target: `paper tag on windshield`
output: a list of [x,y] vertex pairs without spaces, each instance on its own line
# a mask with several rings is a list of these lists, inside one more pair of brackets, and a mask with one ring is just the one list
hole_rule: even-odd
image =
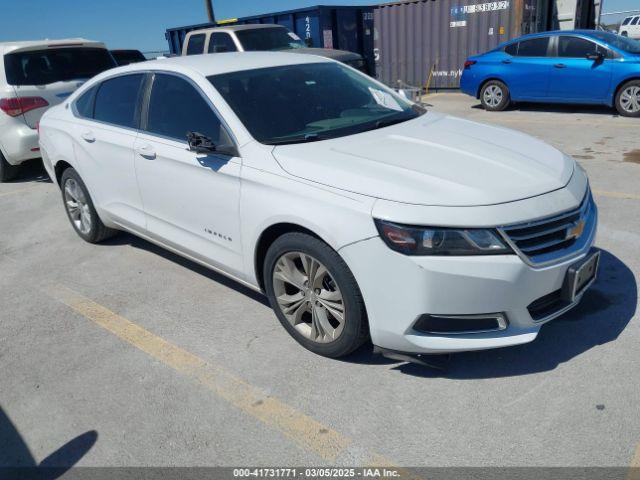
[[296,35],[296,34],[292,32],[288,32],[288,35],[294,40],[299,41],[300,39],[301,38]]
[[403,109],[396,99],[390,94],[381,90],[375,89],[369,86],[369,90],[374,98],[377,104],[386,108],[397,111],[403,111]]

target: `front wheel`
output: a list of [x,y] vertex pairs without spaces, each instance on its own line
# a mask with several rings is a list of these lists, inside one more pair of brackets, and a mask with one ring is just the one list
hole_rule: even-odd
[[504,83],[497,80],[491,80],[485,84],[482,88],[480,96],[481,102],[486,111],[502,111],[506,109],[511,102],[509,89]]
[[99,217],[95,209],[93,202],[85,185],[75,169],[69,168],[63,172],[61,179],[62,196],[67,215],[75,231],[81,238],[90,243],[98,243],[114,235],[118,232],[105,226]]
[[624,84],[619,90],[616,96],[615,105],[617,110],[621,115],[631,117],[640,117],[640,80],[633,80]]
[[368,327],[364,302],[356,281],[348,267],[339,254],[317,238],[303,233],[284,234],[272,244],[267,253],[264,264],[264,277],[265,289],[271,305],[281,323],[291,336],[303,346],[314,353],[333,358],[347,355],[363,344],[368,337]]

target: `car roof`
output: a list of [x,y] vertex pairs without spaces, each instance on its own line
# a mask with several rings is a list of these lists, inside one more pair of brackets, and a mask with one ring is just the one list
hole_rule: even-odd
[[598,40],[603,41],[603,39],[598,37],[599,32],[595,30],[585,29],[576,29],[572,30],[559,30],[549,31],[527,34],[513,39],[505,42],[501,45],[504,45],[527,39],[539,38],[557,35],[580,35],[593,38]]
[[334,61],[317,55],[288,53],[284,52],[226,52],[228,53],[207,54],[176,57],[158,60],[152,60],[147,62],[121,67],[122,71],[166,70],[180,72],[190,71],[198,73],[206,77],[208,76],[246,70],[291,65],[317,63],[328,63]]
[[16,41],[0,42],[0,53],[8,53],[17,50],[29,50],[44,47],[79,47],[106,48],[105,44],[101,42],[80,38],[69,38],[65,39],[47,39],[28,41]]
[[191,34],[215,31],[236,31],[251,30],[271,28],[287,28],[277,24],[242,24],[240,25],[222,25],[214,27],[198,29],[191,32]]

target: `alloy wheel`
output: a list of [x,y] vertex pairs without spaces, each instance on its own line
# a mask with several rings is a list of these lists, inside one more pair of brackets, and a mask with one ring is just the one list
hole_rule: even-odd
[[497,107],[502,101],[503,97],[503,91],[499,86],[495,85],[490,85],[485,89],[483,94],[483,98],[486,104],[493,108]]
[[64,193],[65,206],[72,222],[78,231],[87,236],[91,230],[92,222],[90,209],[85,195],[75,179],[70,178],[65,182]]
[[629,113],[636,113],[640,111],[640,86],[633,85],[625,88],[620,97],[620,103],[623,110]]
[[309,255],[301,252],[289,252],[284,254],[277,260],[273,273],[273,283],[274,291],[279,308],[293,327],[305,337],[312,341],[319,343],[329,343],[335,341],[343,331],[345,323],[345,306],[342,295],[338,286],[328,269],[321,262]]

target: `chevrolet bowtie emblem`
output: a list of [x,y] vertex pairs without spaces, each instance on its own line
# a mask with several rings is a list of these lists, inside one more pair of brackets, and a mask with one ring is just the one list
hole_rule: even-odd
[[585,222],[586,221],[582,220],[577,221],[574,225],[567,229],[566,238],[566,240],[575,239],[579,238],[582,234],[584,232],[585,226]]

